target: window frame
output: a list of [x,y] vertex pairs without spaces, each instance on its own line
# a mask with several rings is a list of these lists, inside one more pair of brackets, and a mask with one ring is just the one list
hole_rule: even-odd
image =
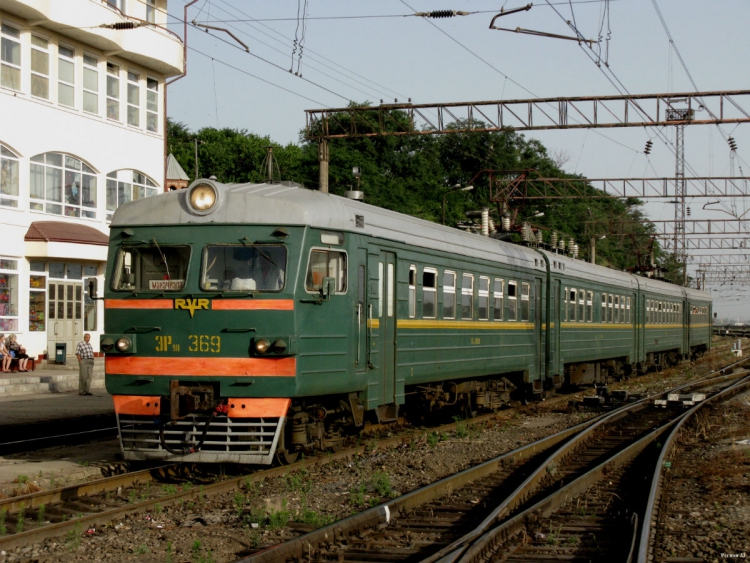
[[[15,49],[11,50],[11,54],[17,54],[17,62],[0,57],[0,86],[18,92],[22,91],[23,73],[23,45],[21,39],[21,29],[13,25],[4,22],[0,22],[0,52],[5,53],[4,44],[11,43],[15,44]],[[6,68],[10,69],[9,74],[13,82],[17,79],[18,84],[11,85],[5,82],[6,72],[3,71]],[[8,32],[11,30],[17,33],[17,35]]]
[[[337,288],[334,292],[335,295],[343,295],[347,293],[349,284],[348,281],[348,266],[349,268],[348,252],[344,249],[316,246],[311,246],[308,251],[308,258],[305,270],[305,279],[304,288],[306,293],[313,295],[320,295],[320,288],[312,289],[308,288],[307,279],[307,274],[310,270],[312,254],[314,252],[341,253],[344,257],[344,265],[343,269],[344,275],[344,286],[342,290],[338,290],[338,282],[336,285]],[[379,299],[381,306],[383,301]],[[382,283],[382,275],[381,277],[381,285]]]
[[[484,276],[480,275],[478,279],[479,282],[477,288],[478,301],[477,308],[477,320],[488,321],[490,318],[490,286],[491,280],[489,276]],[[484,317],[482,314],[482,304],[484,301]],[[482,289],[483,282],[486,282],[486,289]]]
[[409,266],[408,277],[408,318],[416,318],[416,297],[417,275],[417,269],[416,265],[412,264]]
[[[474,274],[463,272],[461,278],[462,282],[461,287],[461,320],[474,320]],[[468,300],[468,306],[469,316],[464,316],[467,298]],[[466,279],[470,281],[468,289],[465,285]]]
[[[508,283],[506,296],[508,305],[507,318],[508,322],[516,322],[518,319],[518,282],[515,280],[509,280]],[[511,295],[511,286],[513,289],[513,295]],[[511,308],[511,302],[513,305]]]
[[531,282],[521,282],[520,305],[520,322],[527,322],[531,321]]
[[[150,132],[159,133],[159,89],[160,83],[158,79],[147,76],[145,81],[146,83],[146,105],[145,109],[146,113],[146,130]],[[150,86],[152,82],[156,84],[155,88],[151,88]],[[154,124],[153,129],[150,123],[152,118]],[[155,109],[150,108],[150,104],[154,104]]]
[[9,184],[12,191],[15,187],[15,193],[10,192],[5,193],[0,183],[0,207],[17,209],[19,207],[20,195],[20,172],[21,160],[19,156],[5,144],[0,143],[0,182],[2,181],[3,173],[7,184]]
[[[492,298],[492,306],[493,310],[492,317],[493,321],[503,322],[504,318],[504,294],[505,282],[504,278],[499,278],[495,277],[493,281]],[[499,311],[499,318],[497,318],[495,311]],[[499,281],[499,293],[497,290],[497,285]],[[500,306],[496,307],[498,300]]]
[[111,61],[106,61],[106,116],[109,121],[122,122],[120,115],[121,103],[122,96],[121,93],[121,66]]
[[[438,308],[438,272],[437,268],[429,267],[423,267],[422,286],[422,291],[423,295],[422,304],[422,318],[428,318],[433,319],[437,318]],[[425,305],[428,301],[425,297],[426,294],[432,294],[433,315],[429,315],[425,314]],[[429,273],[433,275],[434,286],[426,286],[424,276]]]
[[[49,39],[39,34],[33,33],[30,36],[30,84],[29,89],[30,95],[34,98],[49,101],[50,97],[51,70],[50,43]],[[46,74],[41,70],[35,68],[35,53],[40,54],[46,58]],[[41,81],[45,81],[45,95],[34,93],[35,85],[35,77]],[[43,46],[38,44],[33,40],[42,41],[47,45]]]
[[[76,75],[76,51],[73,47],[63,44],[58,44],[57,49],[58,64],[57,73],[57,101],[60,106],[76,109],[76,91],[75,87]],[[61,77],[61,63],[69,64],[72,65],[72,82],[69,82]],[[63,87],[72,89],[72,104],[68,104],[61,101],[61,97],[60,93]],[[62,49],[72,51],[72,56],[65,54],[61,51]]]
[[593,291],[587,291],[586,296],[586,322],[593,322],[593,298],[594,294]]
[[[82,110],[86,113],[96,115],[100,115],[99,96],[100,87],[99,80],[99,59],[97,56],[84,52],[82,56]],[[87,72],[92,74],[97,89],[94,90],[86,86],[87,78]],[[96,105],[96,111],[87,110],[87,95],[89,98],[89,102],[93,100]]]
[[[444,270],[442,278],[443,279],[442,288],[442,319],[457,319],[457,308],[458,310],[456,295],[456,287],[457,275],[456,271],[450,270]],[[452,306],[453,310],[452,316],[446,315],[446,295],[450,295],[453,302]],[[452,277],[453,281],[452,286],[446,286],[446,276]]]
[[[127,69],[125,73],[126,97],[125,96],[126,110],[126,124],[131,127],[140,128],[141,98],[141,84],[140,73]],[[134,93],[135,102],[131,101],[131,93]],[[132,121],[131,116],[136,116]]]

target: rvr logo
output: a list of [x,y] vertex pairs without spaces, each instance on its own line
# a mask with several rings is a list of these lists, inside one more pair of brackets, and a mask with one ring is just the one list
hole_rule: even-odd
[[174,308],[177,309],[188,310],[192,319],[196,310],[203,309],[209,310],[209,299],[174,299]]

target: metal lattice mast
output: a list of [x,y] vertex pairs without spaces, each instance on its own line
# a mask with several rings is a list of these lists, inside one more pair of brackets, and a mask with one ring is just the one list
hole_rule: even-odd
[[674,245],[675,261],[682,266],[683,279],[682,282],[684,287],[687,282],[687,257],[685,231],[686,205],[684,146],[684,124],[678,124],[676,128],[675,152],[676,156],[675,181],[675,194],[676,198],[675,213],[675,226]]

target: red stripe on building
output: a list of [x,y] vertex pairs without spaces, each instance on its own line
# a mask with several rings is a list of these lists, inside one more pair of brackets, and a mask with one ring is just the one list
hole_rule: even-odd
[[292,357],[280,358],[227,358],[217,357],[213,358],[199,357],[194,358],[186,357],[148,357],[106,356],[105,361],[105,369],[107,374],[129,375],[180,376],[257,376],[294,377],[296,373],[296,358]]
[[294,302],[290,299],[255,299],[213,299],[211,305],[212,310],[294,310]]
[[173,300],[169,299],[105,299],[105,309],[172,309],[174,306]]

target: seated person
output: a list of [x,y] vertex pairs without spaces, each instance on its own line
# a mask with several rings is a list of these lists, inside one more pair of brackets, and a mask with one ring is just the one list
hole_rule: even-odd
[[17,341],[17,337],[14,333],[7,337],[6,343],[6,347],[12,357],[18,358],[19,372],[28,372],[27,366],[29,357],[26,353],[26,349],[19,343]]

